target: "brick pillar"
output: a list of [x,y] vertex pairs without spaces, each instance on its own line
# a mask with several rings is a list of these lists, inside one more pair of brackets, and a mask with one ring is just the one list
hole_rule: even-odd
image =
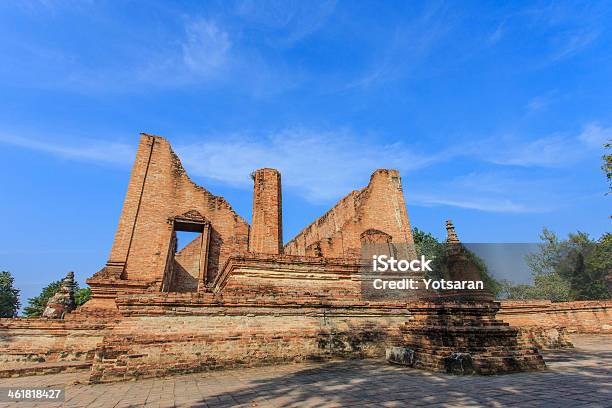
[[257,170],[253,173],[254,187],[253,203],[252,224],[250,231],[249,242],[249,251],[255,253],[278,254],[282,253],[283,244],[282,235],[282,207],[281,176],[278,170],[267,168]]

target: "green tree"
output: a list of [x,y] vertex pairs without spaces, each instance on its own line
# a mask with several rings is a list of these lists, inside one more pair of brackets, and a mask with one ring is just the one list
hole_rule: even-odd
[[16,317],[19,307],[20,307],[19,296],[20,291],[13,287],[14,279],[9,271],[0,271],[0,317],[7,318]]
[[564,291],[563,285],[569,286],[567,298],[562,300],[578,300],[601,299],[609,298],[609,293],[605,281],[608,274],[612,273],[608,259],[612,255],[609,234],[605,234],[600,240],[596,241],[590,238],[588,234],[583,232],[569,233],[567,240],[559,240],[554,233],[544,229],[542,236],[544,242],[540,247],[540,252],[529,256],[528,261],[534,273],[534,279],[543,276],[549,277],[540,279],[542,290],[551,289],[551,300],[560,294],[559,290]]
[[505,279],[500,281],[501,288],[498,297],[499,299],[518,300],[523,300],[534,299],[533,294],[533,286],[525,284],[515,284],[509,280]]
[[556,302],[573,300],[571,293],[571,287],[568,281],[555,273],[536,276],[534,278],[534,285],[528,289],[527,294],[529,299],[535,299],[550,300]]
[[532,272],[532,275],[536,276],[554,273],[555,269],[557,255],[560,249],[560,244],[556,235],[551,231],[546,228],[545,227],[540,235],[540,239],[544,242],[538,245],[538,252],[530,253],[525,257],[526,261]]
[[[608,195],[612,190],[612,154],[604,154],[602,157],[604,163],[602,165],[602,169],[606,175],[608,183],[609,188]],[[603,145],[605,149],[611,149],[612,147],[612,143],[607,143]]]
[[581,290],[576,293],[576,300],[595,299],[609,299],[611,296],[611,288],[607,279],[612,276],[612,233],[605,233],[598,241],[592,250],[587,255],[584,260],[584,271],[582,275],[584,280],[588,285],[582,286]]
[[42,289],[41,293],[37,296],[28,299],[28,303],[24,310],[24,315],[27,317],[38,317],[42,315],[49,299],[60,289],[61,285],[61,280],[58,280],[51,283]]
[[87,288],[82,288],[75,290],[75,295],[74,293],[76,306],[78,307],[82,305],[88,301],[91,297],[91,290],[88,286]]
[[[49,300],[61,287],[62,279],[51,283],[42,290],[38,296],[28,299],[28,304],[24,309],[24,315],[27,317],[37,317],[42,315]],[[84,288],[80,288],[78,282],[75,281],[74,293],[75,303],[77,307],[78,307],[87,302],[91,297],[91,291],[89,287]]]
[[509,299],[547,299],[553,301],[586,300],[606,299],[610,298],[610,289],[607,284],[606,278],[612,274],[612,237],[608,232],[597,241],[590,238],[586,233],[580,232],[569,234],[567,240],[561,240],[552,232],[545,228],[541,235],[542,242],[537,252],[527,255],[526,260],[532,271],[534,285],[514,285],[505,281],[503,292],[505,297]]
[[423,255],[427,259],[433,260],[432,265],[432,271],[427,271],[427,278],[434,279],[439,279],[443,278],[443,261],[444,245],[438,242],[438,241],[431,233],[425,232],[415,227],[412,229],[413,235],[413,239],[415,246],[416,253],[420,256]]

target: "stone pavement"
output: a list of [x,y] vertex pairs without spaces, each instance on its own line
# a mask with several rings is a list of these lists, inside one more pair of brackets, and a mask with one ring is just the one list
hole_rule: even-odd
[[612,336],[577,336],[573,338],[576,349],[544,353],[549,369],[544,372],[525,373],[484,377],[462,377],[431,373],[387,364],[376,360],[297,364],[194,374],[109,384],[88,385],[75,383],[87,379],[87,372],[78,372],[0,380],[0,387],[38,387],[67,384],[65,404],[36,403],[0,403],[0,406],[21,407],[29,406],[106,407],[179,407],[199,406],[204,407],[280,407],[381,406],[385,407],[430,406],[450,407],[471,406],[500,407],[506,406],[527,407],[539,406],[554,407],[612,407]]

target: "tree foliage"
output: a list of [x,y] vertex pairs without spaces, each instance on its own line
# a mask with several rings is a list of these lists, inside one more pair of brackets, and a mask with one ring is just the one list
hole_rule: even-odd
[[5,318],[9,318],[16,317],[20,306],[19,297],[20,291],[13,287],[14,279],[9,271],[0,271],[0,317]]
[[24,310],[24,315],[27,317],[38,317],[42,315],[49,299],[60,289],[61,285],[61,280],[57,280],[44,287],[39,295],[28,299],[28,303]]
[[82,288],[75,290],[75,302],[77,307],[78,307],[87,302],[91,297],[91,290],[88,286],[87,288]]
[[609,299],[611,294],[606,282],[607,276],[612,275],[612,234],[606,233],[598,240],[591,239],[588,234],[581,232],[570,234],[567,239],[561,240],[551,231],[544,229],[540,237],[542,241],[537,252],[527,255],[526,260],[531,270],[534,281],[534,285],[514,285],[508,281],[502,282],[501,297],[509,299],[544,299],[554,301],[586,300]]
[[570,290],[569,285],[566,281],[555,274],[543,275],[534,277],[534,285],[521,284],[517,285],[508,280],[501,281],[501,288],[498,299],[523,300],[538,299],[556,301],[566,301],[571,300],[569,292]]
[[[41,293],[37,296],[28,299],[28,304],[24,309],[24,315],[27,317],[37,317],[42,315],[49,300],[60,288],[62,281],[58,280],[51,283],[42,289]],[[91,292],[90,288],[80,288],[78,282],[75,282],[74,293],[76,307],[79,307],[91,298]]]
[[[608,195],[612,190],[612,154],[604,154],[602,157],[603,160],[602,169],[606,175],[608,183],[608,189],[609,187]],[[604,146],[605,149],[611,149],[612,147],[612,143],[606,143]]]
[[426,259],[432,259],[432,272],[427,272],[427,277],[431,279],[441,279],[443,269],[442,265],[444,249],[444,245],[439,242],[431,233],[425,232],[415,227],[413,229],[413,239],[415,246],[416,253],[420,256],[421,255],[425,256]]

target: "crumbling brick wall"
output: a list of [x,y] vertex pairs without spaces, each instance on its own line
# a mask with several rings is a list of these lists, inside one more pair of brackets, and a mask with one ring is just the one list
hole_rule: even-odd
[[405,319],[403,310],[397,310],[395,314],[372,310],[370,316],[359,315],[349,309],[323,315],[321,310],[296,309],[283,311],[276,309],[279,314],[263,314],[256,308],[233,308],[229,314],[215,308],[209,310],[207,316],[159,316],[155,318],[137,317],[124,320],[117,328],[120,335],[111,336],[96,349],[90,379],[95,382],[104,382],[241,366],[254,366],[279,362],[317,360],[333,357],[381,357],[389,339]]
[[371,177],[368,186],[358,191],[353,191],[343,198],[329,211],[311,224],[285,245],[284,254],[332,257],[343,257],[352,258],[359,257],[362,243],[362,234],[369,230],[377,230],[390,236],[393,243],[403,243],[412,244],[413,240],[402,189],[401,179],[398,170],[381,169],[374,172]]
[[503,301],[498,317],[511,325],[519,327],[544,327],[549,328],[564,327],[569,333],[612,333],[612,301],[600,300],[588,301],[554,302],[543,300],[527,300],[525,301]]
[[75,320],[54,320],[35,318],[16,318],[14,319],[0,319],[0,367],[7,366],[31,365],[40,362],[73,361],[92,361],[95,347],[102,341],[110,321],[91,318]]
[[[68,320],[50,321],[46,319],[0,319],[0,363],[11,364],[18,362],[73,360],[93,361],[92,381],[110,381],[243,365],[256,365],[279,361],[301,360],[331,357],[368,357],[381,356],[386,346],[393,343],[401,326],[418,314],[421,306],[419,302],[404,304],[362,302],[355,297],[342,296],[338,290],[349,282],[346,266],[336,265],[321,297],[311,292],[315,286],[304,278],[292,295],[288,290],[289,286],[262,293],[260,300],[238,295],[242,279],[235,279],[227,285],[235,288],[236,296],[227,296],[220,300],[211,293],[156,293],[126,296],[120,300],[122,316],[106,320],[71,314]],[[522,302],[503,302],[499,317],[515,326],[525,330],[529,338],[538,324],[546,330],[565,324],[571,333],[609,333],[611,328],[610,301],[572,302],[557,303],[526,301]],[[308,275],[307,270],[315,268],[311,260],[309,266],[295,265],[292,272],[282,268],[286,276],[285,282],[296,281],[294,274]],[[276,278],[265,273],[265,268],[260,270],[260,277],[248,285],[262,285],[265,278],[277,285]],[[316,280],[322,280],[329,266],[323,260]],[[251,273],[245,269],[240,275]]]
[[166,139],[160,137],[143,134],[141,140],[132,172],[117,231],[109,259],[108,265],[121,268],[121,279],[128,280],[161,282],[169,257],[173,255],[169,247],[173,231],[171,219],[186,213],[196,211],[212,224],[208,264],[208,278],[212,280],[220,268],[230,255],[248,251],[249,224],[238,215],[224,198],[214,195],[191,181]]

